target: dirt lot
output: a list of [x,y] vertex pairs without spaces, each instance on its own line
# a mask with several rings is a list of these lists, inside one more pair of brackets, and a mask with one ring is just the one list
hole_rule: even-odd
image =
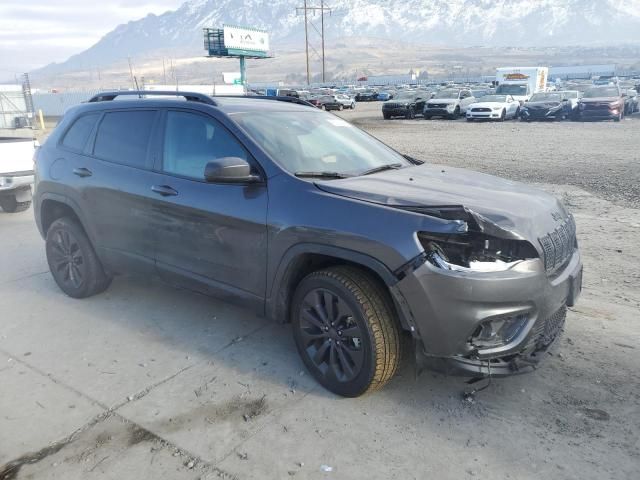
[[377,103],[341,114],[402,151],[441,164],[467,167],[533,183],[562,197],[575,215],[585,266],[584,293],[577,307],[571,310],[558,355],[551,356],[536,373],[495,381],[471,403],[462,400],[464,381],[426,372],[416,379],[410,361],[405,361],[399,375],[382,391],[356,400],[339,399],[316,385],[304,371],[287,326],[273,325],[238,308],[145,279],[119,278],[106,293],[80,302],[64,296],[50,277],[31,211],[14,215],[0,213],[0,308],[0,479],[185,478],[280,479],[284,478],[513,479],[637,479],[640,462],[640,327],[637,320],[640,303],[640,234],[639,147],[640,115],[619,123],[469,124],[463,121],[382,121]]

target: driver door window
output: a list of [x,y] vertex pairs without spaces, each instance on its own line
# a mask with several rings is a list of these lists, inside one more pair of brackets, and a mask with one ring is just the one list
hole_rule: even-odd
[[245,150],[231,134],[215,119],[199,114],[180,111],[168,111],[167,116],[164,143],[164,152],[162,169],[165,173],[198,180],[204,180],[204,173],[206,164],[215,159],[225,157],[239,157],[247,160],[247,154]]

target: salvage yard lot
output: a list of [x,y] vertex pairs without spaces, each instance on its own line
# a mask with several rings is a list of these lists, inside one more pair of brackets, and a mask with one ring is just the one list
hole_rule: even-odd
[[339,113],[400,151],[441,165],[474,169],[532,183],[561,197],[575,216],[585,268],[584,292],[577,306],[570,311],[560,347],[535,373],[494,381],[471,402],[463,401],[464,380],[427,372],[417,377],[407,357],[397,377],[382,391],[356,399],[337,398],[318,386],[304,370],[287,326],[270,323],[234,306],[140,278],[117,278],[107,293],[81,301],[62,295],[48,272],[43,243],[37,232],[31,211],[13,215],[0,213],[0,312],[0,480],[18,478],[90,479],[95,478],[255,478],[539,479],[571,479],[636,478],[640,457],[640,324],[637,319],[640,302],[640,115],[615,123],[469,124],[463,121],[382,120],[378,102]]

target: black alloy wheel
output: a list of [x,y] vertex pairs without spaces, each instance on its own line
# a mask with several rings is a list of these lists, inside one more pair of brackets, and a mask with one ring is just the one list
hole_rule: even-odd
[[85,298],[104,291],[111,284],[111,277],[106,274],[83,228],[74,219],[64,217],[54,221],[49,228],[46,237],[46,257],[52,276],[62,291],[73,298]]
[[52,237],[48,251],[50,264],[53,268],[52,273],[65,287],[75,289],[80,289],[87,275],[85,259],[75,236],[69,230],[57,230]]
[[291,317],[294,337],[298,351],[307,368],[317,381],[330,391],[346,397],[355,397],[372,390],[379,389],[391,379],[397,369],[400,358],[400,337],[394,310],[387,290],[367,273],[355,267],[339,266],[311,273],[300,282],[292,302]]
[[363,332],[354,319],[354,314],[344,300],[334,292],[324,289],[313,289],[305,295],[300,315],[299,334],[309,356],[314,365],[324,376],[333,381],[346,382],[353,380],[360,372],[362,368],[364,355],[362,342]]

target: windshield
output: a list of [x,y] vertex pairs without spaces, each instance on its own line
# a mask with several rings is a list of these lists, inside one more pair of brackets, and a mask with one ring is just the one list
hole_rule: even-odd
[[590,89],[585,92],[583,96],[585,98],[610,97],[619,97],[619,90],[615,87],[606,87],[604,88],[596,88]]
[[560,92],[564,95],[565,98],[573,99],[578,98],[578,92],[572,91],[568,91],[564,92]]
[[311,111],[307,112],[297,111],[289,112],[243,113],[234,114],[233,118],[277,163],[291,173],[306,172],[333,172],[346,175],[357,175],[369,170],[386,165],[397,164],[404,166],[412,165],[404,157],[349,123],[332,115]]
[[404,92],[397,94],[394,98],[394,100],[411,101],[415,99],[417,94],[413,93],[408,93]]
[[562,96],[560,94],[554,93],[538,93],[533,95],[532,95],[529,101],[531,102],[535,102],[550,101],[559,102],[562,100]]
[[528,94],[528,90],[527,85],[519,85],[501,84],[496,89],[496,93],[501,94],[516,95],[521,96],[525,96]]
[[436,92],[433,98],[438,99],[457,99],[459,96],[459,91],[455,90],[441,90],[443,91]]
[[481,101],[484,102],[491,102],[504,103],[508,100],[506,95],[486,95],[482,97]]

